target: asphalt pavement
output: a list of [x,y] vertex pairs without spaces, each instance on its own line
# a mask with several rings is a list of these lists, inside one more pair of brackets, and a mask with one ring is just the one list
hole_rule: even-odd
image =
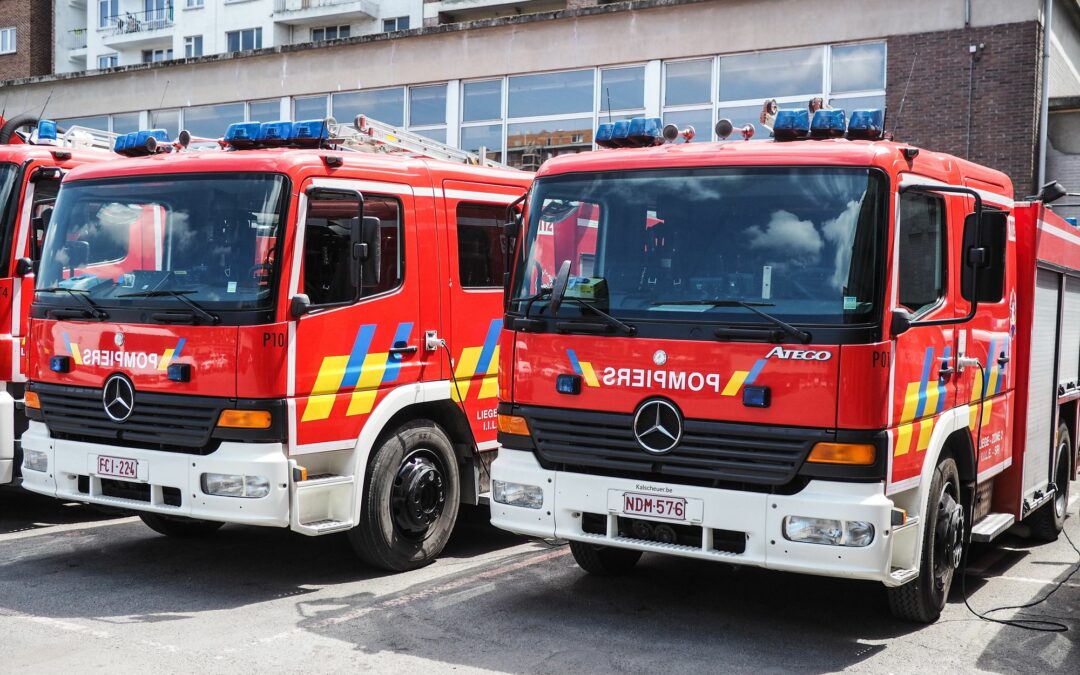
[[[646,554],[632,575],[616,579],[591,578],[578,569],[566,547],[530,541],[490,528],[484,509],[466,509],[446,552],[433,566],[393,576],[358,563],[343,535],[309,538],[282,530],[231,526],[204,540],[174,540],[153,533],[134,517],[0,489],[0,672],[379,672],[636,673],[693,672],[908,672],[1080,673],[1080,571],[1044,603],[1034,608],[993,613],[996,618],[1050,616],[1070,629],[1061,633],[1031,632],[978,619],[966,608],[958,591],[936,625],[920,626],[891,619],[879,584],[785,574]],[[967,588],[976,611],[1038,600],[1075,569],[1080,556],[1064,536],[1054,544],[1034,545],[1018,533],[972,551]],[[1080,546],[1080,522],[1074,497],[1065,531]]]

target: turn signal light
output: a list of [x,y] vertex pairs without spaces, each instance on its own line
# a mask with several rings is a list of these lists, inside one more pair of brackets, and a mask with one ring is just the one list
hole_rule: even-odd
[[39,409],[41,408],[39,396],[37,392],[31,391],[26,391],[24,399],[24,404],[26,408]]
[[266,429],[270,428],[272,419],[270,411],[260,410],[243,410],[227,409],[222,411],[218,421],[218,427],[256,429]]
[[862,465],[870,465],[874,463],[876,453],[875,446],[871,444],[822,443],[816,443],[806,461],[827,464]]
[[530,433],[526,419],[519,416],[498,414],[498,431],[507,434],[528,436]]

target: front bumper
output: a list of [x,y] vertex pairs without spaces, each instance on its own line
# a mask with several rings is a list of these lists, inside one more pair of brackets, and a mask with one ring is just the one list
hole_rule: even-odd
[[[817,575],[875,580],[894,586],[898,581],[890,575],[893,543],[891,533],[892,501],[885,497],[882,483],[849,483],[814,479],[796,495],[783,496],[553,471],[542,468],[531,452],[502,448],[491,469],[491,479],[542,487],[545,496],[542,509],[532,509],[491,502],[492,523],[501,529],[542,538],[556,538],[659,553]],[[701,522],[691,524],[703,529],[700,548],[620,536],[616,524],[620,500],[611,496],[624,492],[657,494],[702,501]],[[783,537],[782,522],[787,515],[872,522],[876,533],[871,545],[859,548],[792,542]],[[745,533],[745,550],[738,554],[713,548],[713,530]],[[596,534],[583,530],[583,514],[600,514],[606,518],[606,534]]]
[[[285,527],[289,525],[290,494],[289,489],[289,463],[281,443],[256,443],[222,442],[216,452],[206,456],[104,445],[51,438],[45,424],[32,421],[22,439],[22,448],[47,453],[48,469],[44,473],[23,468],[23,486],[30,491],[63,499],[139,511],[239,524]],[[106,495],[96,468],[99,455],[139,461],[139,480],[123,482],[150,486],[145,500]],[[239,474],[266,476],[272,485],[268,496],[255,499],[216,496],[203,494],[200,477],[205,473]],[[179,505],[169,505],[168,493],[174,495],[179,490]],[[79,490],[81,481],[85,490]]]

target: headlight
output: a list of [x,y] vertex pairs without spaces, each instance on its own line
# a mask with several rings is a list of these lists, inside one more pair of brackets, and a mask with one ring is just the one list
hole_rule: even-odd
[[201,476],[202,491],[207,495],[246,498],[261,498],[267,496],[270,491],[270,482],[266,477],[258,476],[251,476],[211,473],[206,473]]
[[853,547],[865,547],[873,542],[875,531],[873,525],[865,521],[848,521],[798,516],[786,516],[783,522],[783,533],[785,538],[794,542]]
[[498,480],[492,480],[492,496],[495,502],[503,504],[533,509],[540,509],[543,505],[543,492],[541,487]]
[[40,472],[47,472],[48,468],[48,456],[45,452],[29,449],[24,449],[23,456],[23,462],[22,469]]

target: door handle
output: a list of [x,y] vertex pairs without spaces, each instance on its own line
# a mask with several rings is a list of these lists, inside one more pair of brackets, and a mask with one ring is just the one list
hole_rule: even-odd
[[940,361],[939,376],[942,377],[950,375],[955,372],[955,371],[951,364],[951,358],[947,357],[943,357]]
[[400,356],[415,354],[418,350],[418,347],[414,345],[406,345],[399,343],[388,350],[389,355]]
[[1007,356],[1005,352],[1001,352],[998,357],[997,361],[1000,367],[1004,367],[1010,361],[1010,357]]

